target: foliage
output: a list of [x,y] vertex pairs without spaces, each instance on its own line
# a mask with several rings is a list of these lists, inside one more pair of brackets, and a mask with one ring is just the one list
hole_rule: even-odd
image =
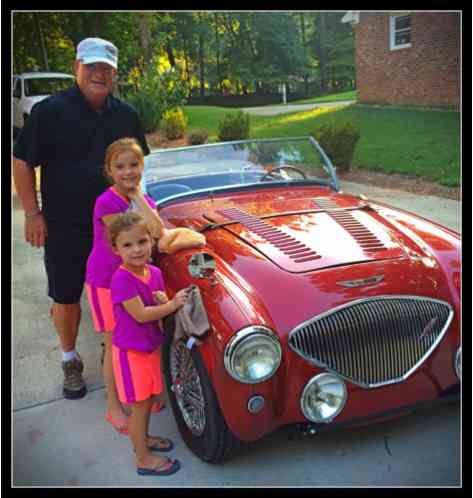
[[[198,93],[202,96],[216,94],[246,95],[250,93],[261,94],[277,90],[279,84],[286,83],[291,92],[303,90],[307,96],[313,95],[316,88],[321,86],[321,60],[324,60],[324,74],[333,87],[354,83],[353,31],[351,26],[339,22],[343,12],[315,12],[227,11],[151,12],[99,12],[18,11],[13,13],[13,69],[15,73],[37,69],[46,70],[46,62],[51,70],[71,73],[77,43],[85,37],[96,36],[108,39],[114,42],[119,52],[118,80],[126,83],[135,71],[143,72],[158,67],[160,73],[165,66],[179,71],[187,96]],[[320,30],[320,19],[328,19],[325,30]],[[320,41],[324,39],[325,52],[320,50]],[[153,59],[162,61],[157,67],[152,62]],[[40,41],[40,31],[44,42],[44,52]]]
[[188,121],[182,109],[180,108],[176,108],[174,109],[168,110],[163,113],[163,117],[160,128],[163,133],[167,138],[171,140],[177,139],[183,137],[187,129]]
[[200,129],[195,129],[190,131],[188,135],[188,141],[190,145],[196,145],[203,144],[207,143],[209,136],[209,132],[207,129],[203,128],[198,128]]
[[165,111],[176,107],[182,105],[185,101],[184,95],[185,91],[183,87],[182,82],[177,71],[170,70],[162,75],[160,75],[155,71],[150,70],[149,72],[143,72],[133,76],[132,80],[134,89],[125,93],[124,100],[134,106],[141,118],[146,133],[154,132],[158,127]]
[[249,138],[250,130],[250,115],[240,110],[226,113],[223,118],[218,124],[218,137],[219,141],[227,141],[245,139]]
[[343,122],[337,122],[324,124],[314,130],[311,134],[319,143],[329,157],[336,168],[342,171],[347,171],[350,169],[355,148],[360,138],[360,133],[359,128],[352,122],[347,121]]

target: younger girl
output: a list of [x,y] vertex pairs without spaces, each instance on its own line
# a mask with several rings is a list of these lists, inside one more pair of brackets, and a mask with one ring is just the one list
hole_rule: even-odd
[[152,198],[142,192],[139,187],[144,167],[144,157],[142,149],[134,138],[122,138],[112,143],[106,150],[104,171],[114,184],[96,199],[93,216],[93,229],[94,233],[93,248],[87,262],[86,287],[95,330],[104,333],[105,345],[103,364],[103,372],[107,401],[106,418],[120,432],[127,433],[127,416],[118,400],[112,370],[111,347],[111,333],[114,328],[114,322],[110,292],[110,281],[121,260],[112,250],[106,237],[106,228],[118,215],[130,209],[134,209],[142,215],[149,226],[154,237],[161,237],[164,231],[164,226],[156,211],[156,206]]
[[[111,294],[116,325],[113,336],[112,357],[115,380],[120,401],[131,405],[132,412],[128,422],[128,429],[136,454],[137,473],[141,475],[169,475],[175,473],[180,467],[179,461],[152,455],[152,451],[164,452],[173,449],[172,440],[147,435],[153,395],[161,392],[162,386],[160,367],[159,347],[164,340],[164,335],[159,323],[162,318],[172,313],[186,303],[186,289],[177,292],[172,300],[168,300],[164,292],[164,284],[160,270],[148,263],[152,248],[152,238],[148,227],[141,216],[133,211],[118,216],[107,229],[114,252],[121,258],[122,263],[113,276],[111,282]],[[156,304],[159,295],[163,304]]]

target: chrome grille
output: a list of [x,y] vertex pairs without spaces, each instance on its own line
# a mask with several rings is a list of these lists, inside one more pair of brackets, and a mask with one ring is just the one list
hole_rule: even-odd
[[315,317],[295,328],[289,335],[289,346],[297,353],[309,361],[364,387],[375,387],[402,381],[418,368],[433,351],[444,335],[453,317],[453,309],[447,302],[416,296],[381,296],[374,298],[357,300]]

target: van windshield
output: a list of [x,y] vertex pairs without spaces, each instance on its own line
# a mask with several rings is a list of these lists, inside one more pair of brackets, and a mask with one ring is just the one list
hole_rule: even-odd
[[31,97],[34,96],[46,95],[50,95],[68,88],[73,84],[74,78],[62,78],[52,77],[50,78],[29,78],[24,80],[24,90],[25,96]]

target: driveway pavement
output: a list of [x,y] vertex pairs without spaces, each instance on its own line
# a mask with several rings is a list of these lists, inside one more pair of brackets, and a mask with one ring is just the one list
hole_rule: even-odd
[[[17,199],[14,195],[12,201],[12,413],[12,477],[14,486],[68,486],[77,487],[94,486],[221,487],[250,486],[458,486],[460,482],[460,408],[458,403],[443,405],[434,410],[420,412],[395,420],[372,426],[323,434],[313,437],[292,436],[286,429],[279,431],[254,444],[233,460],[223,465],[215,466],[203,463],[189,451],[180,438],[169,406],[160,413],[152,416],[151,433],[158,433],[172,438],[176,446],[172,455],[182,461],[182,468],[177,474],[167,477],[144,477],[135,475],[133,454],[128,438],[117,433],[103,419],[105,404],[100,368],[100,340],[93,332],[91,319],[85,299],[82,303],[84,312],[78,346],[85,363],[84,375],[89,388],[88,396],[78,401],[63,400],[61,392],[60,352],[49,315],[49,303],[46,297],[46,280],[42,262],[42,250],[34,249],[24,243],[22,229],[23,215]],[[460,226],[460,206],[458,202],[431,197],[421,197],[396,191],[343,183],[344,190],[367,195],[417,212],[458,230]]]
[[343,107],[355,103],[355,100],[349,100],[345,101],[342,101],[326,103],[294,104],[286,104],[275,106],[250,107],[246,108],[242,108],[242,110],[250,114],[262,116],[266,116],[275,115],[314,109],[317,108],[328,108]]

